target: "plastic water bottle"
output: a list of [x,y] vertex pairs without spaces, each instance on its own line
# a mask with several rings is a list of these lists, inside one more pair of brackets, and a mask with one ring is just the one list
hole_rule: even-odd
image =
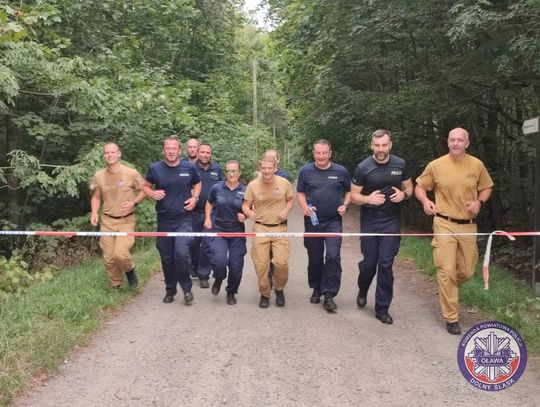
[[309,203],[308,207],[313,210],[312,211],[310,217],[312,225],[315,226],[319,224],[319,221],[316,213],[316,209],[310,204]]

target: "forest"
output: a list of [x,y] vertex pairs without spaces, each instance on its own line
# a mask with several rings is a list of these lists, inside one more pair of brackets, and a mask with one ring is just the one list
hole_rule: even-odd
[[[265,28],[258,28],[242,12],[242,0],[101,0],[38,0],[34,1],[0,1],[0,111],[2,128],[0,142],[0,227],[5,230],[89,230],[89,178],[101,164],[101,145],[108,140],[116,140],[123,150],[123,157],[144,174],[148,164],[161,158],[161,140],[174,133],[184,141],[192,136],[213,143],[216,161],[238,158],[249,175],[255,170],[258,156],[267,148],[276,147],[282,154],[281,166],[292,172],[309,159],[312,141],[323,137],[333,143],[334,160],[353,170],[357,162],[369,155],[370,134],[377,128],[387,128],[393,133],[394,153],[406,159],[415,178],[430,160],[445,153],[448,130],[461,125],[470,131],[471,141],[469,152],[485,162],[495,182],[494,194],[482,216],[481,227],[486,230],[533,230],[534,184],[536,137],[522,135],[522,121],[540,115],[540,0],[501,1],[389,0],[263,0],[268,12]],[[0,235],[0,257],[20,256],[35,267],[93,248],[70,240],[9,239]],[[530,259],[530,242],[522,238],[522,244],[498,251],[498,258],[512,262],[516,269]],[[412,229],[428,230],[429,225],[418,204],[409,201],[404,222]],[[154,218],[150,202],[146,204],[139,219],[140,229],[152,229]],[[34,255],[42,252],[43,264]],[[257,97],[254,104],[254,77]]]

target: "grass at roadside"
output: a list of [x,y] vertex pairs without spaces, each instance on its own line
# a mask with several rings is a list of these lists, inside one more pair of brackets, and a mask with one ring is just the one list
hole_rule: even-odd
[[[8,405],[19,391],[23,390],[32,378],[53,373],[72,349],[87,342],[92,334],[108,316],[107,311],[119,306],[136,294],[137,290],[130,289],[110,290],[101,259],[96,259],[66,270],[54,280],[32,286],[26,294],[15,297],[0,305],[0,405]],[[153,271],[159,268],[159,257],[154,249],[138,252],[135,257],[140,283],[146,282]]]
[[[529,352],[540,355],[540,297],[536,297],[530,287],[513,277],[509,272],[490,264],[490,287],[487,291],[483,289],[483,280],[481,266],[484,254],[480,252],[481,258],[474,277],[460,288],[460,302],[488,315],[493,319],[506,323],[519,331],[524,338]],[[433,265],[431,245],[430,239],[407,237],[401,239],[400,257],[413,260],[419,269],[435,280],[435,269]]]

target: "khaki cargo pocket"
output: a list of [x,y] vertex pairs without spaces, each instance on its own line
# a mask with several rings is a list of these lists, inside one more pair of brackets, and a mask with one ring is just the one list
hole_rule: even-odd
[[441,266],[442,262],[442,250],[439,242],[434,239],[433,239],[431,243],[431,245],[433,249],[433,260],[435,268],[439,268]]

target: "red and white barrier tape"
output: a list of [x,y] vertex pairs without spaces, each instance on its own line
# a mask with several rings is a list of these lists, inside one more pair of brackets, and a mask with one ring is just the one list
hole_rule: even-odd
[[490,257],[491,253],[492,239],[494,235],[506,236],[510,241],[516,241],[515,237],[510,233],[503,231],[495,231],[490,233],[487,241],[482,270],[483,270],[484,290],[489,290],[489,269]]
[[137,237],[368,237],[366,236],[377,237],[391,236],[400,237],[421,237],[446,236],[488,236],[483,265],[484,290],[489,290],[489,268],[492,242],[493,236],[506,236],[509,240],[514,241],[516,236],[539,236],[540,232],[517,232],[495,231],[488,233],[441,233],[437,234],[431,233],[353,233],[346,232],[338,233],[304,233],[292,232],[272,233],[266,232],[262,233],[248,232],[160,232],[109,232],[87,231],[0,231],[0,235],[15,236],[41,236],[64,237],[92,237],[109,236],[124,237],[128,236]]
[[[382,237],[386,236],[407,237],[434,237],[435,233],[412,232],[414,233],[355,233],[351,232],[331,233],[285,232],[276,233],[268,232],[111,232],[89,231],[0,231],[0,235],[50,236],[59,237],[73,237],[77,236],[88,237],[111,236],[155,237],[356,237],[369,236]],[[491,233],[439,233],[438,236],[489,236]],[[497,231],[492,233],[498,234],[500,232]],[[517,232],[520,233],[528,233],[526,232]],[[516,233],[508,233],[513,235]]]

